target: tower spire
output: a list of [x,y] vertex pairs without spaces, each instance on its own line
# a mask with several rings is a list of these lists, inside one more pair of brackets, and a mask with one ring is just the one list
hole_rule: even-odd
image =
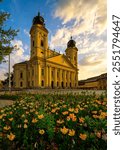
[[40,16],[40,12],[38,10],[38,16]]

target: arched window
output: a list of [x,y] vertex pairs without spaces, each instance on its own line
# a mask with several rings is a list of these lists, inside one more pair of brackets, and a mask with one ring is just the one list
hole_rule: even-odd
[[43,45],[43,40],[41,40],[41,47],[43,47],[44,43]]
[[44,86],[44,80],[42,80],[41,85],[42,86]]

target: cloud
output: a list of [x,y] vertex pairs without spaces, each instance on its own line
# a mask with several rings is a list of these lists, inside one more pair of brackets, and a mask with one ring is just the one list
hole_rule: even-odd
[[106,72],[106,59],[107,39],[106,18],[107,20],[106,13],[107,13],[106,8],[106,1],[96,0],[79,0],[78,2],[74,0],[62,0],[64,1],[58,0],[56,3],[56,5],[53,17],[58,18],[62,21],[62,23],[60,27],[56,31],[54,35],[51,35],[50,46],[54,49],[60,50],[64,52],[67,46],[67,42],[70,40],[70,36],[73,36],[73,38],[76,42],[76,46],[78,47],[79,67],[79,79],[87,78],[85,76],[86,74],[88,78],[89,77],[93,76],[103,73],[101,72]]
[[[23,47],[25,47],[21,40],[14,40],[10,43],[14,46],[16,46],[16,48],[10,55],[10,69],[12,73],[13,69],[13,65],[16,63],[23,62],[21,61],[29,60],[29,55],[25,55],[25,50],[27,50]],[[7,62],[5,63],[0,64],[0,79],[2,80],[6,79],[5,78],[4,74],[8,72],[8,56],[5,58]]]
[[30,37],[29,30],[28,32],[25,28],[23,31],[26,36]]

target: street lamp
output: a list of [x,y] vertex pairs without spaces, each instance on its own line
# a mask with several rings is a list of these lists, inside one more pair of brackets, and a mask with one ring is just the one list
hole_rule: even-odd
[[11,83],[10,70],[10,54],[9,52],[8,59],[8,67],[9,79],[9,92],[11,92]]

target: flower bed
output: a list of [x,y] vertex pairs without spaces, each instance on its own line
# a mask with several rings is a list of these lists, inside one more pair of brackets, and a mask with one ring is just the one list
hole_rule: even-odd
[[86,95],[84,94],[75,96],[70,94],[68,95],[37,95],[31,96],[31,95],[23,97],[16,101],[12,106],[6,107],[0,110],[0,124],[1,132],[0,139],[2,142],[2,149],[33,149],[46,149],[53,150],[51,149],[57,150],[57,149],[61,150],[65,149],[72,150],[78,149],[80,150],[84,149],[89,150],[106,150],[106,145],[107,119],[106,121],[107,116],[106,111],[107,107],[106,106],[107,102],[105,97],[103,96],[96,97],[95,95]]

